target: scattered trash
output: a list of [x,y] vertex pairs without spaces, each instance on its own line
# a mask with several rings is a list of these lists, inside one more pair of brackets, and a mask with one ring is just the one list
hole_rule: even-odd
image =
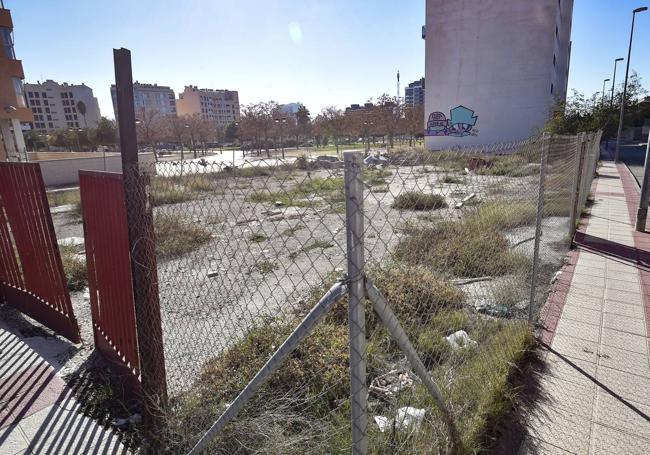
[[463,329],[456,332],[444,338],[454,350],[455,349],[467,347],[473,347],[477,346],[477,341],[471,340],[467,333]]
[[125,428],[131,425],[136,425],[142,422],[142,418],[140,414],[137,413],[132,415],[127,418],[117,418],[113,420],[112,425],[115,427],[120,429]]
[[413,427],[413,429],[418,430],[426,414],[426,410],[408,406],[408,407],[399,408],[394,419],[390,419],[384,416],[374,416],[374,419],[378,426],[381,432],[391,429],[394,423],[396,429],[404,431],[410,428],[408,427]]
[[390,399],[404,389],[414,387],[414,381],[409,372],[404,370],[392,370],[371,380],[368,392],[384,399]]
[[384,157],[380,156],[375,156],[369,155],[364,159],[364,163],[368,166],[371,167],[381,165],[386,165],[388,164],[388,160]]
[[278,200],[279,201],[275,201],[275,205],[276,207],[280,207],[284,205],[283,202]]
[[219,272],[215,270],[211,271],[208,271],[207,276],[208,278],[212,278],[218,276]]
[[84,245],[84,238],[80,237],[67,237],[59,240],[57,241],[58,245],[63,246],[71,246],[75,247]]
[[89,289],[90,288],[86,287],[83,292],[83,298],[85,302],[89,302],[90,300],[90,294]]
[[560,270],[555,273],[550,282],[550,284],[554,284],[559,278],[563,272]]
[[472,193],[462,199],[461,201],[455,204],[455,208],[458,209],[463,207],[463,205],[475,197],[477,195],[474,193]]
[[340,273],[344,271],[344,269],[340,267],[338,267],[333,270],[337,273]]
[[497,317],[507,318],[512,316],[512,309],[504,305],[497,305],[488,301],[484,299],[480,299],[474,306],[478,312]]
[[466,167],[464,169],[465,174],[468,175],[470,174],[470,170]]

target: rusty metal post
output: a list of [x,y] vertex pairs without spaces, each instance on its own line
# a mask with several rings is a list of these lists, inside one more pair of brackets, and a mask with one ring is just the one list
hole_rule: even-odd
[[167,391],[160,310],[154,234],[153,213],[148,197],[149,187],[149,177],[139,171],[130,50],[122,48],[114,50],[114,58],[120,142],[127,217],[132,276],[141,377],[143,418],[146,453],[159,453],[163,437],[164,420],[161,411],[165,408],[167,400]]

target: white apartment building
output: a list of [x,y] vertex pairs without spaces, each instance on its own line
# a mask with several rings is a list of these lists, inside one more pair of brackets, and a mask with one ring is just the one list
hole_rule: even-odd
[[[133,83],[134,103],[136,118],[141,110],[152,110],[157,111],[163,115],[176,115],[176,110],[175,93],[170,87],[153,84],[140,83],[136,81]],[[113,84],[110,88],[115,118],[118,119],[118,114],[116,94],[116,86]]]
[[425,50],[425,131],[427,148],[432,149],[510,141],[525,138],[540,131],[548,120],[556,102],[565,100],[570,59],[573,0],[484,0],[478,1],[448,0],[426,0]]
[[178,115],[187,115],[200,114],[205,119],[214,120],[220,128],[240,120],[240,109],[238,95],[237,91],[226,90],[198,89],[197,86],[186,86],[176,102]]
[[[59,129],[82,128],[94,128],[100,120],[101,116],[97,99],[93,94],[93,90],[84,84],[59,83],[52,80],[47,80],[42,82],[24,84],[24,90],[27,100],[28,106],[31,110],[34,118],[33,129],[46,133]],[[80,103],[85,106],[85,114],[79,111]]]

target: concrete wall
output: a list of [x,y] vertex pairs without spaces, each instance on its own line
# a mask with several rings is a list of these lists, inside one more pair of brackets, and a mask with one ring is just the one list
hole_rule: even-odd
[[[71,186],[78,185],[79,181],[78,174],[78,170],[91,170],[121,172],[121,156],[118,154],[106,154],[106,167],[104,170],[104,158],[100,152],[96,157],[91,157],[64,159],[44,160],[37,161],[40,165],[44,181],[46,187]],[[146,168],[153,168],[154,158],[153,153],[143,153],[138,155],[140,161]]]
[[426,146],[432,149],[510,141],[525,138],[543,127],[556,100],[565,98],[572,0],[427,0],[426,15],[426,67],[425,116]]

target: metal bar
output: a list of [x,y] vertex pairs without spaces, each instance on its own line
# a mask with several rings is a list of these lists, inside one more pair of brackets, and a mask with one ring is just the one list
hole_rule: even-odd
[[204,451],[212,440],[226,425],[230,421],[235,418],[261,385],[273,374],[278,370],[282,363],[309,334],[334,304],[344,297],[348,290],[348,286],[341,281],[333,285],[282,344],[260,370],[256,374],[212,426],[201,438],[187,455],[195,455]]
[[453,447],[452,453],[461,453],[461,443],[459,434],[452,415],[446,405],[440,390],[420,359],[416,351],[391,308],[389,302],[374,285],[370,279],[366,278],[365,283],[365,291],[368,298],[373,302],[373,306],[375,311],[401,350],[406,356],[413,369],[433,398],[438,408],[442,415],[448,430]]
[[366,349],[364,271],[364,246],[363,233],[364,229],[363,208],[363,184],[362,177],[363,157],[362,152],[354,151],[344,152],[344,174],[346,205],[346,227],[348,276],[350,281],[349,290],[349,305],[348,309],[349,321],[351,418],[352,430],[352,452],[356,455],[365,455],[368,450],[368,441],[367,432],[368,426],[367,403],[366,366],[365,358]]
[[576,222],[578,218],[578,208],[579,204],[582,170],[584,164],[585,146],[585,133],[580,133],[576,138],[576,164],[574,176],[573,189],[571,199],[571,211],[570,215],[568,236],[570,241],[572,241],[576,226]]
[[166,407],[167,393],[163,343],[159,298],[152,207],[148,200],[149,178],[139,172],[130,50],[122,48],[114,50],[114,58],[118,115],[129,244],[131,256],[131,268],[141,375],[143,402],[143,415],[145,451],[159,452],[164,424],[164,419],[160,411]]
[[539,266],[539,251],[542,233],[541,225],[543,217],[545,189],[545,180],[547,159],[550,147],[551,137],[549,133],[544,133],[542,140],[538,197],[536,219],[536,226],[534,246],[533,267],[531,279],[528,315],[528,323],[532,324],[535,312],[535,305],[536,285]]
[[636,231],[640,232],[644,232],[646,227],[646,222],[650,200],[650,134],[649,136],[646,151],[645,158],[643,179],[641,187],[641,192],[635,227]]

